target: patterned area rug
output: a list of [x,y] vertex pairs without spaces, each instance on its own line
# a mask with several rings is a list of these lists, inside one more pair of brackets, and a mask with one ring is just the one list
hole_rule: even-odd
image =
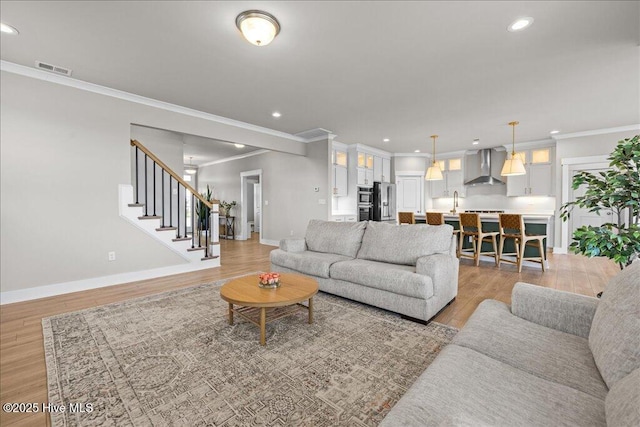
[[308,325],[306,311],[267,324],[267,347],[259,346],[259,328],[239,318],[232,327],[227,322],[227,304],[219,296],[221,281],[43,319],[50,404],[76,405],[73,412],[51,413],[52,426],[283,426],[370,426],[377,425],[392,407],[456,333],[456,329],[432,322],[426,326],[402,319],[396,315],[364,305],[322,293],[314,297],[314,324]]

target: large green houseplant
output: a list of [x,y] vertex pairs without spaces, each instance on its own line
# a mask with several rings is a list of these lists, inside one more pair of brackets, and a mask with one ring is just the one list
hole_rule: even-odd
[[[196,211],[198,218],[198,224],[200,231],[204,231],[209,229],[209,218],[210,208],[204,203],[199,200],[196,203]],[[201,193],[201,195],[206,201],[211,202],[213,201],[212,191],[208,184],[205,192]]]
[[611,167],[608,171],[595,174],[583,171],[574,176],[572,186],[574,190],[583,185],[587,186],[585,194],[562,206],[560,216],[566,222],[575,206],[600,214],[600,211],[612,212],[614,221],[603,224],[599,227],[585,226],[575,229],[570,249],[574,252],[591,257],[604,256],[614,260],[622,269],[630,264],[640,253],[640,178],[639,174],[640,156],[640,135],[621,140],[608,158]]

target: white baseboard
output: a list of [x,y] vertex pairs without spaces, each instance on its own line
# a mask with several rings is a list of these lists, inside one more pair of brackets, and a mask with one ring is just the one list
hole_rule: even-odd
[[559,247],[553,247],[553,253],[556,254],[566,254],[568,253],[567,248]]
[[260,244],[268,245],[277,247],[279,246],[279,242],[278,240],[260,239]]
[[0,305],[15,303],[87,290],[161,277],[201,270],[220,266],[220,258],[195,263],[189,263],[166,267],[141,271],[124,273],[87,279],[41,286],[18,290],[0,292]]

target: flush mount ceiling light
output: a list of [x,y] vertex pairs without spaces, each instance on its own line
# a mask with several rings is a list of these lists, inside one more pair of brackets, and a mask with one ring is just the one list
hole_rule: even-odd
[[0,32],[7,34],[15,35],[19,35],[19,31],[14,27],[3,22],[0,22]]
[[438,163],[436,160],[436,148],[435,150],[436,143],[436,139],[439,135],[432,135],[431,137],[433,140],[433,158],[432,165],[428,169],[425,175],[425,180],[430,181],[443,180],[442,172]]
[[512,23],[507,27],[507,30],[511,32],[516,32],[524,29],[530,27],[534,20],[532,17],[521,17],[523,18],[519,18]]
[[185,173],[192,175],[196,174],[197,172],[198,166],[192,164],[192,161],[193,157],[190,157],[190,161],[188,165],[185,165],[184,169]]
[[512,127],[512,151],[510,159],[506,159],[503,167],[501,173],[502,176],[509,176],[524,175],[526,174],[526,170],[521,158],[518,156],[516,156],[515,147],[515,126],[520,123],[517,121],[513,121],[508,124]]
[[236,25],[247,41],[257,46],[266,46],[277,36],[280,31],[280,24],[274,16],[266,12],[258,10],[249,10],[239,14],[236,19]]
[[246,146],[243,144],[235,143],[234,146],[239,149],[243,148]]

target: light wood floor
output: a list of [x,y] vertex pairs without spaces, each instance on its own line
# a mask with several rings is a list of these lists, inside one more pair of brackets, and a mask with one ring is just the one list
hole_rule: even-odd
[[[249,241],[221,241],[222,264],[219,268],[97,289],[26,302],[0,306],[0,399],[3,404],[7,402],[47,402],[47,386],[41,321],[43,317],[69,312],[137,297],[200,284],[261,270],[269,271],[269,253],[274,247],[259,244],[256,233]],[[457,299],[436,317],[435,321],[461,328],[478,305],[483,299],[492,298],[509,303],[511,291],[515,282],[522,281],[556,289],[592,296],[601,291],[609,278],[620,270],[611,260],[601,258],[591,259],[575,255],[549,255],[551,269],[544,273],[537,269],[524,267],[522,273],[518,274],[514,266],[503,264],[500,270],[490,263],[483,263],[478,267],[474,267],[471,260],[462,260],[460,265],[459,290]],[[49,418],[43,414],[8,414],[0,411],[0,426],[49,426]]]

